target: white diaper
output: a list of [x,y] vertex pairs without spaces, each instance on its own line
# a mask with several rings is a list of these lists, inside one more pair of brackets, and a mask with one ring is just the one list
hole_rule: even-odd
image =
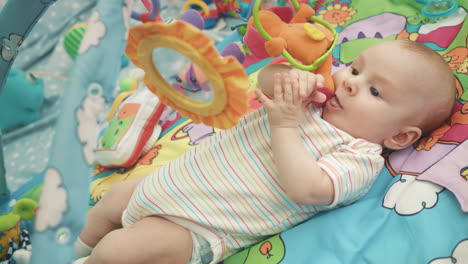
[[202,236],[197,234],[198,233],[191,232],[192,239],[193,243],[192,257],[188,264],[205,264],[209,263],[213,261],[213,253],[211,249],[210,243]]
[[215,264],[221,261],[226,249],[225,247],[223,238],[215,231],[205,226],[199,224],[195,222],[181,218],[168,216],[163,217],[190,230],[191,232],[193,244],[192,258],[189,264]]

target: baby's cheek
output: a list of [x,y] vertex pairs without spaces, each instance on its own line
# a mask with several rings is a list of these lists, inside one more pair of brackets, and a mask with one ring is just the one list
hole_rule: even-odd
[[355,117],[358,118],[362,117],[363,118],[369,118],[367,117],[372,116],[372,110],[370,109],[365,108],[367,107],[360,107],[362,108],[357,108],[354,113]]
[[378,125],[383,118],[385,118],[383,116],[372,109],[370,109],[363,107],[356,112],[354,117],[353,119],[364,129]]

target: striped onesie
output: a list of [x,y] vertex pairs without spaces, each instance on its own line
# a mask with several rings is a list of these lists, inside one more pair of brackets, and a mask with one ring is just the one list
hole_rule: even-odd
[[383,159],[380,154],[382,150],[381,146],[362,139],[357,139],[336,128],[321,118],[321,110],[311,104],[299,128],[303,142],[310,154],[316,157],[321,168],[329,174],[334,184],[334,201],[328,206],[305,205],[296,203],[286,195],[279,182],[277,169],[274,164],[266,109],[263,107],[244,117],[236,127],[220,132],[175,160],[146,176],[136,189],[122,218],[122,223],[125,228],[147,216],[156,215],[164,217],[187,228],[208,241],[213,255],[212,263],[216,263],[246,246],[256,243],[271,235],[287,230],[311,217],[321,211],[349,204],[364,195],[369,189],[383,166]]

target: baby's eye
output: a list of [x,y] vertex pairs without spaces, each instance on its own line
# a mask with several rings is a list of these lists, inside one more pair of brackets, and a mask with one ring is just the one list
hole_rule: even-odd
[[378,97],[380,96],[380,93],[376,88],[372,87],[370,88],[370,92],[373,96]]
[[359,73],[360,72],[356,69],[354,68],[353,67],[351,71],[352,75],[358,75]]
[[177,77],[176,75],[175,80],[180,83],[182,82],[182,79],[178,76]]

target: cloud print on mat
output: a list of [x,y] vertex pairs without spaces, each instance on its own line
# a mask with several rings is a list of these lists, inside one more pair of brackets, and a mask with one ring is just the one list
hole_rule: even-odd
[[41,232],[51,227],[56,227],[60,223],[64,213],[67,209],[67,194],[66,190],[62,187],[62,177],[59,172],[55,169],[49,168],[46,172],[40,200],[38,213],[36,219],[35,227],[37,231]]
[[99,20],[100,18],[100,14],[96,11],[95,10],[89,19],[87,28],[84,36],[81,43],[78,53],[81,54],[85,53],[91,46],[98,46],[100,42],[100,39],[105,35],[106,31],[106,27],[104,23]]
[[455,248],[451,256],[444,258],[439,258],[435,259],[428,264],[449,264],[460,263],[458,264],[468,263],[468,239],[461,241]]
[[78,125],[77,126],[77,132],[79,140],[82,145],[83,154],[86,160],[89,165],[93,163],[94,157],[94,151],[97,140],[97,136],[100,129],[102,129],[102,123],[104,123],[100,121],[100,114],[102,113],[105,106],[105,100],[100,94],[92,95],[88,91],[88,95],[83,101],[81,107],[77,110],[76,115]]
[[399,215],[411,215],[416,214],[426,208],[431,208],[435,206],[438,200],[438,194],[445,189],[438,185],[429,182],[416,180],[415,176],[403,174],[398,182],[394,183],[385,196],[383,203],[383,207],[390,209],[394,209]]

